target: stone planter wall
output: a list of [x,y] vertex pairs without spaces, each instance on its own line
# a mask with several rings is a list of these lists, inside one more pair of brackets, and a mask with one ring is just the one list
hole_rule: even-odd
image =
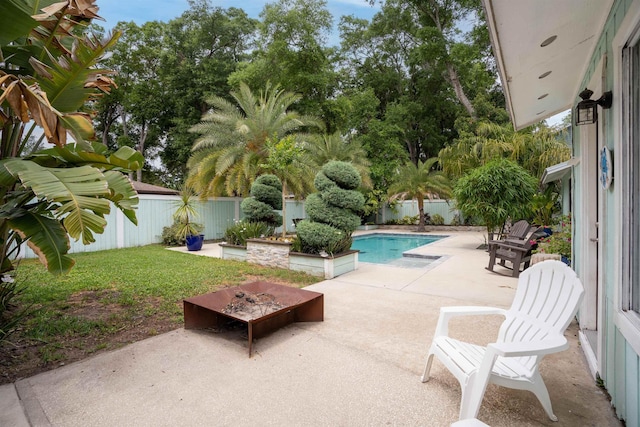
[[249,239],[247,242],[247,254],[246,258],[247,262],[267,266],[289,269],[289,254],[291,243],[289,243],[278,241],[272,241],[260,239]]

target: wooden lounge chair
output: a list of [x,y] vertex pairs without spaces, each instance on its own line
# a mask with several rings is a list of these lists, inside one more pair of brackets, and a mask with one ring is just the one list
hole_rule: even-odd
[[525,220],[519,220],[511,226],[509,231],[504,240],[510,239],[514,239],[521,240],[525,239],[530,232],[532,226]]
[[[539,363],[545,355],[565,350],[570,346],[563,334],[574,317],[584,294],[584,288],[573,270],[560,261],[549,260],[536,264],[521,274],[510,310],[488,307],[442,307],[434,338],[429,350],[422,381],[428,382],[434,355],[438,358],[460,382],[462,393],[459,420],[472,419],[477,416],[488,383],[515,389],[531,391],[535,394],[550,419],[556,421],[547,389],[538,369]],[[449,336],[448,323],[451,318],[464,315],[502,314],[506,318],[500,328],[496,342],[484,347],[460,341]]]
[[493,272],[496,261],[499,261],[499,265],[512,270],[512,277],[519,277],[521,266],[523,271],[529,267],[530,263],[532,247],[542,231],[540,228],[530,228],[528,234],[522,238],[509,238],[502,240],[494,241],[490,242],[488,250],[490,255],[489,262],[487,269]]

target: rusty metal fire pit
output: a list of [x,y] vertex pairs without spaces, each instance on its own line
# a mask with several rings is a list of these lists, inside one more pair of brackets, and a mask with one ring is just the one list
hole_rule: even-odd
[[254,282],[240,286],[222,289],[216,292],[190,298],[183,300],[185,329],[220,328],[234,320],[247,324],[249,356],[251,358],[253,340],[291,323],[296,322],[323,321],[323,294],[311,291],[265,282]]

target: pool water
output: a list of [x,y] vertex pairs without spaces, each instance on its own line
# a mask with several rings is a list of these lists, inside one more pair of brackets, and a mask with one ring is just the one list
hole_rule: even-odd
[[405,252],[434,242],[449,236],[435,235],[416,235],[394,234],[384,234],[377,233],[361,236],[354,236],[351,250],[359,250],[359,261],[363,262],[385,264],[394,264],[399,265],[417,263],[423,265],[425,264],[424,259],[431,260],[437,259],[440,257],[427,256],[423,256],[412,254],[402,254]]

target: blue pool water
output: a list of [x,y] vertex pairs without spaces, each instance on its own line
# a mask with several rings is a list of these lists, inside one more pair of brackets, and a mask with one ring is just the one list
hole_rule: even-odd
[[351,249],[360,251],[359,256],[359,261],[373,263],[389,264],[403,257],[403,252],[425,245],[432,243],[448,236],[436,235],[416,235],[394,234],[381,234],[380,233],[354,237]]

